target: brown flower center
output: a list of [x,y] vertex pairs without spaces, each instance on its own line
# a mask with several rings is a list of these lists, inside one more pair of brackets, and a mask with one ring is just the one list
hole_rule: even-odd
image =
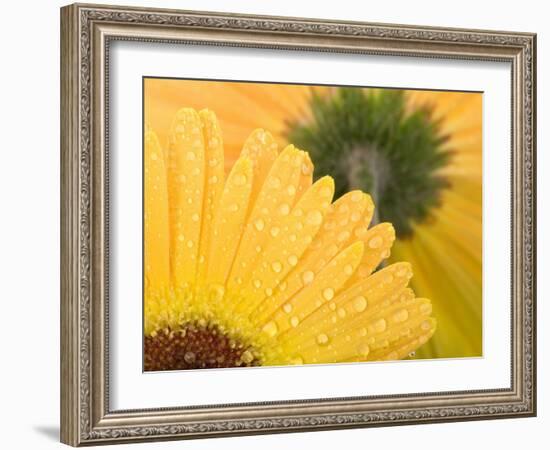
[[194,324],[186,324],[177,329],[164,329],[144,338],[144,371],[182,370],[191,369],[240,367],[250,367],[260,365],[260,361],[253,349],[226,335],[217,326],[201,326]]

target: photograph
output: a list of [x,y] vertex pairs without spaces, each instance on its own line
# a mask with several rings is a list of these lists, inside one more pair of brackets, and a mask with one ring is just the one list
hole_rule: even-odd
[[482,357],[482,93],[353,86],[338,86],[167,78],[144,76],[143,85],[143,369],[147,371],[349,363],[395,360]]

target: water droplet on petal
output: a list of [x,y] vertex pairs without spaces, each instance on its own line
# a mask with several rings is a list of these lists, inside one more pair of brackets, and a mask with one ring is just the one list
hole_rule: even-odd
[[265,293],[268,297],[272,295],[273,294],[273,290],[272,289],[268,287],[268,288],[265,289]]
[[195,160],[196,156],[194,152],[190,151],[188,151],[186,155],[186,159],[190,161]]
[[199,218],[199,214],[197,213],[196,213],[192,215],[192,219],[194,222],[198,222],[200,217]]
[[234,212],[238,211],[239,207],[239,205],[235,203],[233,204],[232,204],[228,207],[229,211]]
[[283,305],[283,311],[286,313],[290,313],[292,310],[292,305],[289,303],[287,303]]
[[357,296],[353,301],[353,306],[355,310],[359,313],[364,311],[366,309],[367,305],[367,301],[365,297],[363,296]]
[[346,316],[346,312],[344,308],[339,308],[337,312],[337,313],[340,318],[344,318]]
[[259,231],[261,231],[264,229],[265,225],[265,223],[263,219],[259,218],[254,223],[255,228]]
[[368,355],[370,351],[370,348],[368,344],[363,342],[358,345],[357,350],[359,354],[359,355],[364,357]]
[[379,248],[382,244],[383,243],[383,239],[379,236],[375,236],[369,240],[368,244],[370,248],[375,249]]
[[279,234],[280,230],[280,228],[275,226],[271,228],[270,233],[273,237],[275,237]]
[[405,309],[401,309],[395,313],[393,317],[395,322],[403,322],[407,320],[409,316],[409,314],[407,310]]
[[359,191],[355,191],[351,194],[351,198],[352,202],[359,202],[362,198],[363,197],[363,193]]
[[328,287],[324,289],[322,293],[324,299],[328,301],[332,299],[334,296],[334,289]]
[[315,276],[313,272],[311,271],[306,271],[302,273],[302,280],[304,284],[305,285],[309,284],[313,281]]
[[386,328],[386,323],[385,319],[381,318],[374,324],[374,327],[375,331],[379,333],[384,331]]
[[262,329],[262,331],[266,334],[271,337],[274,337],[278,332],[278,328],[277,324],[273,321],[269,321]]
[[319,345],[324,345],[328,344],[329,340],[329,338],[326,334],[322,333],[318,335],[317,336],[316,340]]
[[262,281],[258,279],[255,279],[253,282],[254,286],[259,289],[261,286],[262,285]]
[[292,196],[295,195],[296,191],[296,189],[294,185],[290,185],[287,187],[287,191],[288,195]]
[[275,176],[273,176],[269,178],[269,186],[275,189],[276,189],[280,188],[281,184],[281,179]]
[[323,217],[320,211],[316,210],[309,211],[306,217],[306,220],[309,225],[319,225],[322,223]]
[[296,266],[298,262],[298,257],[295,255],[291,255],[288,257],[288,261],[291,266]]
[[155,153],[151,153],[150,157],[151,157],[152,160],[156,160],[158,159],[158,155]]
[[432,305],[429,303],[424,303],[420,305],[419,309],[421,314],[427,315],[431,313],[432,311]]
[[290,207],[288,204],[284,203],[279,206],[279,210],[280,214],[284,216],[288,215],[290,211]]
[[293,328],[297,327],[299,323],[300,322],[298,317],[297,316],[293,316],[290,320],[290,323]]
[[344,273],[349,276],[351,276],[353,273],[353,266],[351,264],[347,264],[344,268]]
[[274,272],[279,273],[280,273],[282,269],[282,264],[278,261],[274,261],[271,266]]

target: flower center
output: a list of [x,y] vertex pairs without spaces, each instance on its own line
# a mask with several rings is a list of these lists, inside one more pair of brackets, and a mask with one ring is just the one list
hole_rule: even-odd
[[448,182],[440,173],[450,160],[451,154],[445,144],[448,137],[442,133],[440,122],[433,117],[432,108],[428,105],[408,107],[404,92],[400,90],[385,89],[376,91],[353,88],[337,88],[329,95],[312,94],[309,105],[310,119],[288,123],[287,140],[309,151],[318,174],[330,174],[336,181],[335,199],[353,189],[360,189],[370,194],[376,206],[373,224],[389,221],[395,228],[398,238],[412,236],[415,224],[428,220],[432,212],[439,204],[442,191],[448,186]]
[[249,367],[261,365],[258,353],[251,347],[227,335],[216,326],[188,323],[174,329],[165,328],[144,338],[144,371],[158,371],[215,368],[242,367]]

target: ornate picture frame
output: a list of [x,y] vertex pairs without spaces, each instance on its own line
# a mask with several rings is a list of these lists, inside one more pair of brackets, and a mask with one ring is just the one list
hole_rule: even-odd
[[[528,33],[439,28],[218,13],[75,4],[61,8],[61,441],[72,446],[269,433],[534,416],[536,412],[536,229],[536,35]],[[116,41],[201,44],[244,48],[293,50],[454,60],[507,62],[511,68],[511,215],[511,324],[510,387],[504,388],[462,391],[413,393],[379,396],[244,403],[198,407],[180,406],[160,409],[114,410],[110,407],[109,367],[109,182],[109,69],[110,45]]]

